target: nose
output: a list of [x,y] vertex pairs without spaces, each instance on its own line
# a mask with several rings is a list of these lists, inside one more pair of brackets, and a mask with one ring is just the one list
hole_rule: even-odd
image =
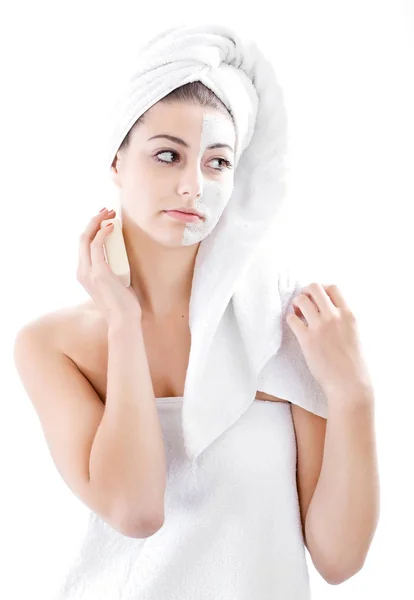
[[199,198],[202,194],[203,190],[203,174],[199,164],[192,164],[188,163],[186,167],[183,168],[179,182],[178,187],[178,194],[188,194],[195,197]]

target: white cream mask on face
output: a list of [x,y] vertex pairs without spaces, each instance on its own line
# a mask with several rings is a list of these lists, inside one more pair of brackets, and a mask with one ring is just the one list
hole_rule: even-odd
[[[202,196],[197,202],[195,208],[201,211],[205,216],[204,220],[186,224],[183,232],[182,245],[186,246],[195,244],[202,241],[211,233],[218,222],[231,196],[234,185],[234,174],[233,169],[227,169],[224,162],[220,162],[212,156],[209,161],[209,168],[216,169],[219,176],[214,180],[205,176],[203,180]],[[227,143],[234,148],[234,139],[235,135],[234,128],[230,118],[220,114],[204,113],[199,158],[202,159],[208,145],[219,142]],[[233,158],[229,161],[233,164]],[[214,165],[210,167],[210,162]]]

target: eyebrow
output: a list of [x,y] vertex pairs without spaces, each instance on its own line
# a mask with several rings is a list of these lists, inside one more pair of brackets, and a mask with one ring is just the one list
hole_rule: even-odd
[[[147,140],[149,141],[156,138],[165,138],[170,140],[171,141],[181,145],[187,148],[189,148],[189,144],[185,142],[185,141],[178,137],[166,134],[160,134],[153,136]],[[219,143],[215,143],[208,146],[207,145],[207,149],[223,148],[227,148],[232,152],[234,152],[233,148],[227,144]]]

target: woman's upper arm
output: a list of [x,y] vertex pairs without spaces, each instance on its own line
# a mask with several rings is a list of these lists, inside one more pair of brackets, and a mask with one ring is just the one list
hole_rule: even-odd
[[297,484],[300,507],[302,528],[306,545],[305,530],[305,522],[308,508],[318,481],[322,465],[327,420],[292,403],[291,405],[292,417],[294,425],[297,449]]

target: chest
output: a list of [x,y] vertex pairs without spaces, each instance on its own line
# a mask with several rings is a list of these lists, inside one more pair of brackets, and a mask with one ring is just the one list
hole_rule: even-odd
[[[180,397],[184,396],[184,387],[189,359],[191,340],[188,317],[179,315],[178,317],[154,320],[148,317],[142,320],[142,328],[147,358],[151,376],[155,398]],[[81,318],[74,322],[68,323],[61,336],[65,352],[72,359],[94,388],[101,400],[105,403],[107,383],[108,349],[107,327],[103,320],[94,315]]]
[[180,397],[184,395],[184,387],[189,359],[191,340],[188,317],[171,319],[156,323],[149,320],[142,323],[144,339],[154,392],[156,398],[173,397]]

